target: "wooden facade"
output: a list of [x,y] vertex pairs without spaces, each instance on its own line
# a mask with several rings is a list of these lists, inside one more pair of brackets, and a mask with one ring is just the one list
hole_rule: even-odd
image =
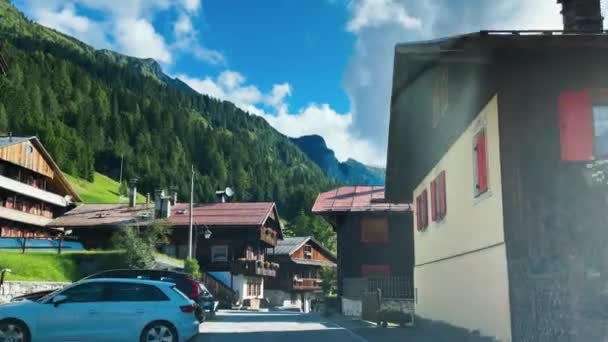
[[55,173],[45,158],[34,145],[29,140],[21,143],[0,147],[0,159],[9,162],[40,174],[52,179]]
[[[592,156],[578,160],[565,160],[573,150],[563,135],[570,125],[586,121],[560,122],[560,98],[564,93],[589,91],[592,95],[586,107],[574,110],[590,112],[593,105],[602,105],[608,101],[603,90],[608,88],[608,80],[603,76],[608,69],[608,35],[580,35],[564,36],[536,35],[521,37],[508,35],[501,37],[482,34],[440,42],[434,52],[415,51],[397,47],[391,116],[387,176],[387,198],[392,201],[411,201],[414,190],[493,97],[497,97],[502,197],[502,211],[508,280],[508,306],[510,317],[510,336],[513,341],[583,341],[599,340],[606,336],[606,310],[601,309],[608,300],[604,290],[607,283],[608,266],[606,250],[607,235],[604,228],[606,200],[605,186],[590,185],[587,168]],[[434,110],[436,73],[449,73],[447,88],[449,103],[446,111],[437,120]],[[601,127],[588,123],[573,141],[586,142]],[[440,46],[461,46],[457,53],[442,53]],[[446,283],[445,291],[454,290]],[[470,195],[462,193],[462,201]],[[606,156],[593,156],[602,159]]]
[[296,244],[291,244],[287,246],[279,244],[277,253],[273,253],[272,249],[268,249],[268,258],[281,266],[276,278],[269,281],[266,286],[268,289],[281,290],[287,292],[295,292],[304,291],[317,292],[321,290],[321,269],[324,267],[335,267],[337,261],[335,256],[318,242],[310,237],[297,237],[293,238],[286,238],[285,242],[297,241]]

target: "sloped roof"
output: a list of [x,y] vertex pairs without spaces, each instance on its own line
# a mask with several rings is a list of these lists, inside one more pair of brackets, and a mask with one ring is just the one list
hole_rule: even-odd
[[[274,249],[274,255],[290,255],[296,251],[300,247],[306,243],[310,238],[310,236],[303,237],[285,237],[282,241],[278,241],[277,245]],[[273,249],[268,249],[271,251]]]
[[[274,212],[278,224],[280,224],[276,210],[276,205],[272,202],[227,202],[225,203],[216,203],[194,204],[193,209],[193,221],[197,224],[203,224],[209,226],[254,226],[261,227]],[[189,225],[189,211],[190,207],[189,203],[177,203],[172,209],[172,214],[165,222],[172,225]]]
[[345,186],[326,192],[319,194],[311,211],[316,214],[335,213],[366,212],[407,212],[412,210],[410,204],[398,204],[385,202],[385,186]]
[[116,226],[135,223],[146,224],[150,223],[154,218],[154,207],[150,205],[138,205],[131,207],[127,204],[83,204],[67,212],[49,223],[48,226],[53,227],[84,227],[107,226]]
[[[267,252],[270,256],[274,251],[274,256],[290,256],[307,243],[311,242],[327,255],[328,258],[331,259],[336,260],[335,255],[323,244],[311,236],[305,236],[301,237],[287,237],[282,240],[279,240],[274,248],[268,248]],[[325,265],[330,264],[327,262],[311,260],[294,260],[293,261],[297,263],[315,265]]]
[[0,136],[0,148],[22,143],[28,141],[30,141],[38,150],[43,156],[49,164],[53,170],[59,181],[69,195],[76,201],[81,201],[80,197],[76,191],[72,188],[71,184],[60,169],[51,156],[40,141],[36,136],[23,137],[7,136]]

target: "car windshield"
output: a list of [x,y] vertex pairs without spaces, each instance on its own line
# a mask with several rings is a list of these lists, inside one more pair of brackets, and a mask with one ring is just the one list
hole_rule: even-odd
[[219,0],[0,0],[0,341],[124,340],[203,341],[211,340],[392,341],[608,341],[608,25],[608,0]]

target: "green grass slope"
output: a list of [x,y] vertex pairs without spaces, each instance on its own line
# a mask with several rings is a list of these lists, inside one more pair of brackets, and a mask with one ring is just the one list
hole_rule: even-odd
[[78,268],[74,259],[69,254],[45,253],[47,252],[21,254],[20,251],[7,251],[3,250],[0,254],[0,268],[9,268],[13,272],[6,276],[6,280],[36,281],[41,280],[48,281],[67,282],[75,280],[79,277]]
[[[96,172],[94,175],[94,181],[90,182],[87,180],[66,174],[66,176],[75,190],[80,196],[84,204],[106,204],[119,203],[118,188],[119,190],[119,183],[111,178],[100,173]],[[145,197],[138,193],[137,202],[140,203],[145,203]],[[127,198],[122,197],[121,202],[127,202]]]

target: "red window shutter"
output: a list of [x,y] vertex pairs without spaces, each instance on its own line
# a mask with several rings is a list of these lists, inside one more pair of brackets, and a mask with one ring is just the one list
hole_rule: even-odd
[[428,194],[426,188],[422,193],[422,206],[423,208],[422,213],[423,217],[422,218],[423,226],[425,229],[428,225]]
[[563,161],[589,161],[593,155],[593,124],[591,100],[589,90],[578,91],[566,91],[561,93],[558,99],[558,119],[560,131],[561,157]]
[[486,192],[488,188],[487,162],[486,134],[485,131],[481,131],[477,136],[476,149],[476,157],[477,177],[478,175],[477,184],[477,190],[478,194]]
[[442,171],[439,176],[438,178],[439,188],[439,214],[440,218],[444,218],[446,216],[447,212],[446,186],[446,172]]
[[437,197],[437,180],[433,180],[431,183],[431,211],[432,221],[437,221],[438,217],[437,213],[437,209],[438,209],[436,205]]

